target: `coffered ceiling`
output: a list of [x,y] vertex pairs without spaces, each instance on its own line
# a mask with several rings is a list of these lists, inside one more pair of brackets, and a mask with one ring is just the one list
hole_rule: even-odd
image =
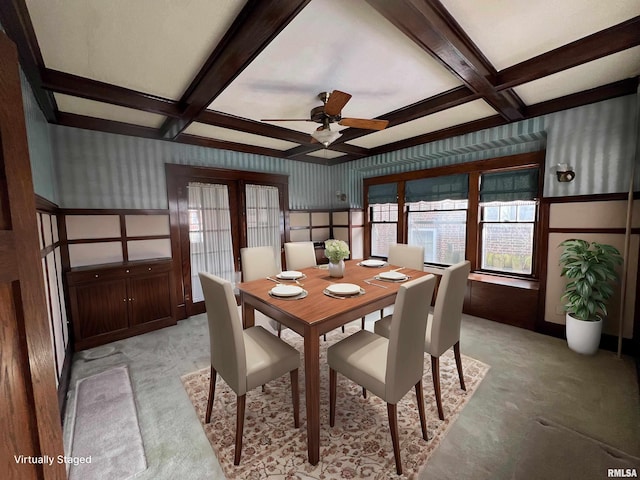
[[[640,0],[386,0],[131,0],[1,0],[0,23],[18,46],[22,66],[49,123],[326,164],[336,164],[631,93],[636,93],[640,71]],[[319,125],[309,121],[275,122],[264,118],[309,119],[311,109],[322,104],[318,92],[345,91],[353,96],[342,109],[342,117],[389,120],[387,129],[375,131],[330,124],[343,135],[325,149],[309,136]]]

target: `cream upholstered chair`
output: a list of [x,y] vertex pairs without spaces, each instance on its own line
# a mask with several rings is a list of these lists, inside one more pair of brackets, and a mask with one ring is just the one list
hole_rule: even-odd
[[424,264],[424,247],[415,245],[399,244],[396,243],[389,246],[388,258],[387,260],[389,264],[418,270],[423,270]]
[[262,246],[258,247],[248,247],[242,248],[240,252],[241,256],[242,273],[244,281],[250,281],[278,274],[279,270],[277,264],[274,254],[274,249],[270,246]]
[[299,428],[299,409],[298,370],[300,355],[298,351],[260,326],[256,326],[243,330],[231,283],[213,275],[202,272],[199,275],[204,294],[209,326],[211,357],[211,377],[209,394],[205,419],[206,423],[210,423],[215,391],[215,385],[218,373],[237,395],[237,410],[234,464],[238,465],[241,457],[244,416],[247,391],[290,372],[294,420],[294,427]]
[[415,387],[423,438],[427,441],[427,435],[422,386],[422,379],[424,363],[423,340],[425,333],[429,306],[425,299],[432,296],[436,280],[432,274],[401,284],[396,300],[390,335],[388,339],[367,330],[362,330],[336,343],[328,348],[327,359],[330,369],[330,425],[335,426],[336,382],[338,372],[372,392],[386,402],[397,473],[402,475],[402,470],[398,434],[396,405],[413,386]]
[[[251,281],[276,275],[280,272],[279,271],[274,254],[274,249],[270,246],[262,246],[258,247],[248,247],[242,248],[240,252],[241,256],[242,274],[243,281]],[[256,311],[256,315],[258,315],[268,319],[272,327],[276,329],[280,338],[282,325],[266,316],[260,312]]]
[[[462,368],[459,343],[462,313],[467,281],[470,270],[470,261],[464,261],[444,269],[438,288],[433,314],[429,314],[424,345],[424,349],[431,357],[432,374],[439,418],[444,421],[444,414],[442,406],[439,371],[439,357],[453,346],[461,389],[466,390]],[[375,323],[374,330],[377,334],[388,337],[390,333],[391,327],[393,321],[391,317],[385,317]]]
[[[390,265],[409,268],[417,270],[423,270],[424,266],[424,247],[422,246],[392,243],[389,247],[388,257],[387,260]],[[380,318],[384,317],[384,309],[380,309]],[[364,329],[364,318],[362,318],[362,329]]]
[[284,244],[285,258],[287,270],[299,270],[317,265],[315,251],[313,242],[290,242]]

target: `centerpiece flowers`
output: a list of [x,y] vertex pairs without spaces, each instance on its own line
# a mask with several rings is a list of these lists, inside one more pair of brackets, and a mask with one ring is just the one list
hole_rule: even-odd
[[348,258],[350,254],[349,247],[347,243],[341,240],[330,239],[325,241],[325,257],[329,259],[329,273],[331,277],[343,277],[345,268],[344,259]]

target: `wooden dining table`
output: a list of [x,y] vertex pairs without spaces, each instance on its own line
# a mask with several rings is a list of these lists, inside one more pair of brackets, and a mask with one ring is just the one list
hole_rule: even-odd
[[[358,265],[358,260],[346,261],[345,273],[343,278],[330,277],[327,268],[311,267],[300,271],[306,276],[299,280],[303,289],[308,292],[306,297],[298,300],[274,298],[268,292],[277,284],[266,278],[238,284],[242,309],[244,329],[255,325],[255,309],[284,325],[304,337],[305,396],[307,419],[308,459],[310,464],[315,465],[319,462],[320,442],[320,362],[319,358],[320,336],[345,324],[390,305],[394,304],[401,282],[374,280],[375,276],[382,272],[398,269],[412,280],[430,273],[388,264],[378,268]],[[365,291],[362,295],[345,298],[334,298],[326,295],[322,292],[333,283],[349,283],[358,285]],[[283,284],[297,285],[294,281],[281,280]],[[375,285],[370,284],[365,281],[372,281]]]

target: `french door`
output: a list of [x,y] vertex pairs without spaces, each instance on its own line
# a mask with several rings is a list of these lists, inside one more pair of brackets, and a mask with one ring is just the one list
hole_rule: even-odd
[[282,245],[284,241],[284,221],[288,204],[286,176],[176,165],[167,165],[167,181],[172,229],[172,247],[174,262],[174,271],[178,280],[179,319],[206,311],[198,274],[202,270],[234,282],[235,273],[242,270],[239,252],[242,247],[263,246],[272,246],[279,266],[282,260]]

